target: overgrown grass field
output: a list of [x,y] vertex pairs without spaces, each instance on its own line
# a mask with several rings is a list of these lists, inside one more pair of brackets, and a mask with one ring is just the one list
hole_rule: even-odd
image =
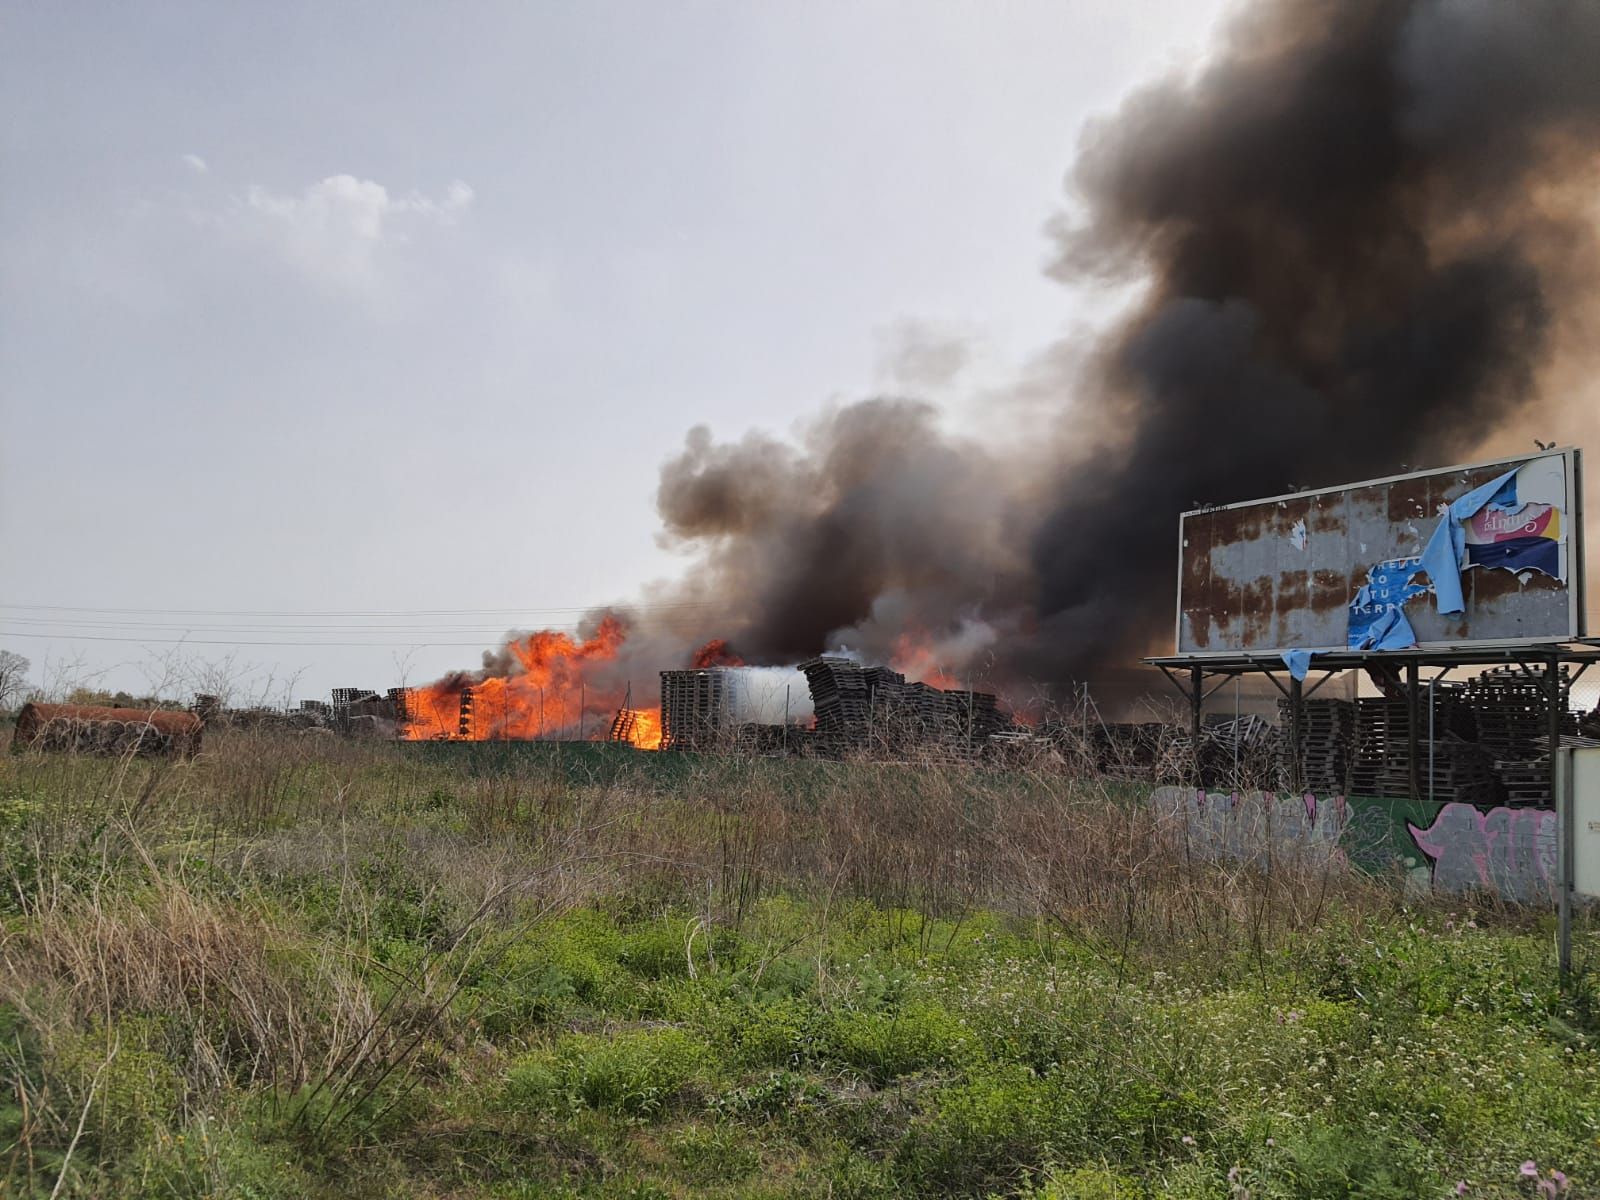
[[1600,1195],[1600,1026],[1586,979],[1558,989],[1550,916],[1415,896],[1339,864],[1204,862],[1130,790],[1044,768],[1003,773],[881,765],[678,759],[556,750],[497,755],[233,733],[188,765],[25,754],[0,757],[0,1195],[33,1197],[875,1197],[926,1196],[1281,1198]]

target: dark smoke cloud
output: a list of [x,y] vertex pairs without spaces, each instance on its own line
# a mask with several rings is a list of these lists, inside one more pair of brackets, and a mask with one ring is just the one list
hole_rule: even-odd
[[1275,0],[1246,8],[1202,71],[1149,86],[1087,131],[1069,179],[1073,210],[1050,227],[1058,251],[1050,272],[1065,281],[1139,282],[1143,289],[1127,320],[1088,352],[1082,373],[1058,379],[1060,423],[1037,454],[1006,454],[941,434],[929,409],[908,401],[874,400],[824,416],[797,447],[758,435],[719,445],[701,428],[663,472],[659,501],[667,539],[697,556],[687,589],[747,659],[785,662],[844,641],[881,655],[912,629],[1004,679],[1086,679],[1144,650],[1162,648],[1171,625],[1177,513],[1191,507],[1369,476],[1469,453],[1534,399],[1562,323],[1583,308],[1595,237],[1587,190],[1600,137],[1600,8],[1586,0],[1442,2]]
[[657,500],[669,544],[688,545],[702,557],[686,589],[704,603],[736,652],[755,662],[791,662],[844,642],[882,659],[892,651],[895,638],[909,628],[944,632],[983,612],[998,597],[1008,607],[1028,577],[1024,538],[1013,524],[1019,508],[1007,490],[1003,466],[979,445],[941,435],[930,407],[906,400],[871,400],[830,413],[814,423],[798,449],[756,433],[734,444],[716,444],[702,427],[690,432],[684,452],[664,468]]

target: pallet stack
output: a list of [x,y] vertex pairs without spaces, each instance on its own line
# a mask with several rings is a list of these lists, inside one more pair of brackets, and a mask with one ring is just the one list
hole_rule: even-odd
[[[1202,731],[1200,767],[1202,781],[1208,789],[1234,790],[1281,786],[1284,754],[1279,730],[1264,718],[1253,713],[1236,718],[1208,723]],[[1189,738],[1174,739],[1181,754],[1189,754]]]
[[[1466,691],[1477,714],[1479,741],[1499,758],[1510,760],[1526,760],[1547,754],[1549,701],[1544,680],[1514,666],[1487,670],[1467,683]],[[1560,702],[1563,713],[1567,711],[1570,697],[1570,683],[1567,669],[1563,666],[1560,676]]]
[[[1352,794],[1403,798],[1410,795],[1409,740],[1410,730],[1407,703],[1403,697],[1375,697],[1356,700],[1355,746],[1349,779]],[[1436,794],[1459,787],[1470,791],[1480,784],[1480,757],[1466,749],[1479,741],[1477,719],[1464,686],[1446,683],[1423,690],[1419,697],[1417,743],[1422,771],[1426,771],[1430,735],[1437,746],[1433,758],[1440,785]]]
[[1503,789],[1506,804],[1513,807],[1522,806],[1549,807],[1552,802],[1552,795],[1548,754],[1533,759],[1494,760],[1494,770]]
[[[1515,666],[1486,670],[1466,685],[1477,712],[1480,744],[1493,756],[1495,771],[1503,790],[1505,803],[1512,806],[1548,806],[1551,802],[1550,765],[1548,750],[1550,701],[1544,678]],[[1570,678],[1567,668],[1562,666],[1559,678],[1559,702],[1563,732],[1576,732],[1576,723],[1570,712]]]
[[[1421,797],[1442,803],[1458,802],[1482,806],[1493,806],[1502,802],[1504,793],[1492,756],[1482,747],[1452,732],[1435,740],[1431,748],[1425,738],[1419,745],[1418,777]],[[1410,769],[1402,750],[1400,758],[1386,764],[1378,778],[1377,795],[1405,798],[1410,795]]]
[[1368,796],[1409,795],[1409,784],[1399,793],[1389,792],[1389,775],[1395,764],[1405,764],[1408,751],[1408,709],[1404,698],[1364,697],[1356,701],[1356,724],[1354,758],[1350,774],[1350,789],[1353,794]]
[[866,678],[859,664],[850,659],[828,656],[820,656],[800,664],[799,668],[806,677],[812,700],[817,731],[830,739],[849,741],[864,737],[870,713],[870,703]]
[[638,711],[630,708],[619,708],[608,731],[607,740],[614,743],[632,743],[638,723]]
[[725,738],[731,722],[732,683],[730,673],[722,668],[661,671],[662,750],[708,750],[717,747]]
[[947,691],[942,694],[945,698],[947,721],[957,737],[976,743],[985,740],[990,736],[1013,727],[1011,721],[999,710],[997,697],[991,693],[972,691]]
[[944,691],[923,683],[906,683],[903,674],[885,667],[865,667],[842,657],[822,656],[800,664],[809,686],[820,744],[837,752],[873,745],[877,749],[926,755],[940,753],[962,760],[978,755],[990,736],[1012,728],[1010,719],[1000,711],[995,694],[970,691]]
[[1292,726],[1289,701],[1280,699],[1280,724],[1284,734],[1282,749],[1285,756],[1284,769],[1286,775],[1293,777],[1291,758],[1298,761],[1300,786],[1307,791],[1322,795],[1343,795],[1348,788],[1357,728],[1357,709],[1351,702],[1338,699],[1310,699],[1302,702],[1298,743],[1291,743],[1288,736]]

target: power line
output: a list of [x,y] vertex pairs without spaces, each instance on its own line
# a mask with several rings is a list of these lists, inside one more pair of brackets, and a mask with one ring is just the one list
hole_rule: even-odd
[[66,634],[5,632],[0,635],[6,638],[29,638],[55,640],[86,640],[142,644],[245,646],[404,648],[451,647],[485,649],[483,641],[463,642],[373,642],[303,641],[211,640],[201,639],[124,637],[84,634]]
[[[465,625],[412,625],[390,626],[375,624],[308,625],[298,624],[197,624],[185,622],[87,621],[19,618],[0,616],[0,631],[11,630],[10,636],[59,637],[88,636],[76,634],[77,630],[133,632],[180,632],[187,635],[215,634],[271,635],[278,634],[367,633],[400,637],[425,637],[432,634],[475,635],[480,641],[473,643],[428,643],[433,644],[504,644],[537,633],[581,634],[586,627],[584,622],[550,623],[534,628],[509,628],[505,625],[487,626]],[[649,629],[692,633],[704,627],[702,620],[685,618],[655,618],[649,624]],[[144,640],[136,636],[125,640]]]
[[380,618],[387,617],[532,615],[542,613],[586,613],[611,609],[622,612],[643,612],[716,608],[716,601],[667,603],[620,603],[565,606],[467,609],[359,610],[306,610],[284,609],[225,610],[123,607],[117,608],[53,605],[31,605],[0,602],[0,609],[24,611],[166,616],[318,617]]
[[[77,628],[96,628],[182,630],[198,632],[270,632],[274,631],[307,632],[369,631],[391,633],[434,632],[479,633],[491,637],[500,636],[508,631],[507,625],[466,625],[430,624],[382,625],[370,623],[348,624],[287,624],[163,622],[132,620],[77,620],[61,618],[12,617],[0,615],[0,624]],[[568,623],[554,628],[576,628],[578,623]]]

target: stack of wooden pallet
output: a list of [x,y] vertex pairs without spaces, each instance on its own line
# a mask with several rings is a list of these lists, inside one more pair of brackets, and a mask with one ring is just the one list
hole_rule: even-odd
[[[1491,754],[1507,805],[1545,806],[1551,803],[1549,744],[1550,693],[1542,673],[1511,666],[1486,670],[1466,684],[1477,713],[1479,742]],[[1558,680],[1559,703],[1564,731],[1575,726],[1569,715],[1570,681],[1567,669],[1562,666]]]
[[935,755],[965,759],[981,754],[990,736],[1013,728],[1013,723],[1000,709],[995,694],[971,691],[945,691],[923,683],[907,683],[901,673],[885,667],[863,667],[851,659],[825,655],[799,664],[810,689],[820,749],[842,752],[871,745],[875,752],[915,753],[920,757]]
[[[1504,795],[1492,756],[1482,747],[1451,732],[1435,740],[1430,747],[1426,739],[1420,743],[1417,773],[1421,797],[1442,803],[1458,802],[1490,807],[1502,801]],[[1404,797],[1409,795],[1411,774],[1402,752],[1402,756],[1386,763],[1378,781],[1377,795]]]
[[1395,766],[1404,767],[1407,761],[1409,725],[1407,704],[1402,698],[1368,697],[1356,700],[1356,738],[1354,759],[1350,774],[1352,794],[1372,796],[1409,795],[1409,781],[1399,793],[1391,792],[1389,777]]
[[[1477,715],[1479,741],[1499,757],[1509,759],[1526,759],[1547,753],[1549,699],[1544,679],[1516,667],[1489,669],[1467,683],[1466,689]],[[1561,710],[1566,713],[1571,689],[1567,671],[1563,666],[1559,679]]]
[[867,680],[859,663],[849,659],[832,656],[820,656],[800,664],[800,669],[806,677],[812,700],[818,732],[831,738],[858,739],[865,736],[871,711]]
[[1552,805],[1552,794],[1548,754],[1526,759],[1497,759],[1493,764],[1502,788],[1506,804],[1510,806],[1536,806],[1547,807]]
[[661,672],[661,692],[662,750],[707,750],[715,748],[725,737],[730,723],[731,688],[728,672],[721,668],[687,669]]
[[[1285,735],[1282,744],[1285,772],[1291,779],[1297,776],[1302,789],[1322,795],[1343,795],[1347,790],[1352,757],[1356,742],[1357,710],[1350,701],[1331,699],[1308,699],[1301,704],[1298,744],[1291,743],[1288,734],[1292,727],[1289,701],[1280,699],[1280,727]],[[1295,773],[1289,757],[1298,762],[1299,770]]]
[[632,743],[638,724],[639,714],[637,710],[628,708],[619,708],[608,731],[607,740],[614,743]]
[[[1419,696],[1417,740],[1418,772],[1426,795],[1430,736],[1434,744],[1435,793],[1441,800],[1451,790],[1474,795],[1493,788],[1493,780],[1483,778],[1491,757],[1477,753],[1478,723],[1467,689],[1458,684],[1442,683],[1423,690]],[[1403,698],[1375,697],[1356,700],[1356,727],[1350,790],[1357,795],[1405,797],[1410,795],[1410,729],[1407,703]]]

